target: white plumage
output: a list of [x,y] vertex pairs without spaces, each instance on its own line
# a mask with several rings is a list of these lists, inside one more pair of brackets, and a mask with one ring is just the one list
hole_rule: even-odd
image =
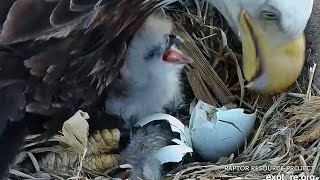
[[[168,104],[173,100],[175,96],[179,96],[180,92],[180,73],[185,64],[191,62],[189,58],[180,54],[175,48],[174,50],[181,59],[176,62],[170,62],[163,60],[166,49],[170,40],[169,36],[172,30],[172,24],[169,20],[160,18],[156,16],[151,16],[140,29],[134,37],[129,47],[124,65],[120,71],[121,77],[121,83],[125,84],[124,93],[114,92],[108,97],[105,104],[106,112],[116,114],[133,123],[148,114],[152,113],[161,112],[164,106]],[[148,57],[153,53],[157,54],[152,57]]]

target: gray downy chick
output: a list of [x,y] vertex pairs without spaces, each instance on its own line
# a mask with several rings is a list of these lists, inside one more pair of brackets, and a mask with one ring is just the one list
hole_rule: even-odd
[[105,108],[106,112],[122,116],[132,127],[138,120],[147,115],[153,113],[161,112],[166,104],[167,105],[173,101],[176,96],[180,96],[181,91],[180,84],[180,75],[183,68],[187,63],[192,63],[192,59],[182,53],[175,48],[175,44],[181,41],[176,36],[172,35],[172,30],[173,26],[172,21],[152,14],[134,36],[128,48],[124,65],[120,71],[121,79],[117,80],[118,85],[116,89],[110,92],[105,103]]
[[171,141],[173,138],[173,134],[170,129],[170,127],[164,126],[169,124],[158,124],[157,125],[153,124],[147,125],[137,131],[132,138],[130,143],[126,149],[121,153],[121,165],[127,164],[131,166],[131,174],[130,179],[135,180],[141,179],[146,180],[160,180],[162,173],[162,166],[160,162],[153,156],[157,151],[163,147],[170,145]]

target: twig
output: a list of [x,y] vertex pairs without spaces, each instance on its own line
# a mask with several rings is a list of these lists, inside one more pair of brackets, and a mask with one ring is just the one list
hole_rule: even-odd
[[317,65],[318,64],[314,63],[313,68],[312,66],[309,70],[309,82],[306,94],[306,99],[309,100],[311,99],[312,91],[312,83],[314,78],[315,72]]

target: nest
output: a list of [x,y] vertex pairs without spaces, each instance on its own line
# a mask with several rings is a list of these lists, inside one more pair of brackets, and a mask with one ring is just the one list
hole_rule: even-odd
[[[165,179],[199,179],[203,180],[210,179],[266,179],[269,175],[277,176],[302,175],[320,177],[320,165],[319,161],[320,155],[320,99],[317,88],[312,84],[313,74],[316,67],[306,68],[300,78],[288,93],[270,97],[262,96],[256,93],[244,89],[245,82],[240,68],[241,60],[241,45],[234,34],[220,14],[205,2],[194,1],[186,6],[178,4],[165,8],[165,13],[173,18],[175,23],[175,32],[186,41],[180,50],[194,58],[194,63],[186,68],[184,72],[186,101],[177,112],[170,112],[187,124],[189,114],[180,112],[189,112],[190,103],[195,98],[218,107],[224,106],[244,108],[248,112],[257,111],[257,119],[255,128],[247,144],[237,154],[233,154],[229,157],[222,157],[217,163],[201,162],[194,162],[180,166],[165,175]],[[101,168],[107,161],[116,166],[118,157],[112,153],[104,157],[97,157],[103,153],[110,152],[104,144],[111,142],[101,141],[106,138],[103,134],[107,133],[109,138],[117,129],[89,136],[90,146],[98,144],[105,148],[93,154],[91,149],[86,158],[76,156],[73,158],[83,160],[77,166],[81,168],[86,167],[86,176],[95,179],[111,179],[107,174],[111,170],[102,173]],[[59,173],[51,170],[55,168],[43,168],[43,163],[37,160],[33,154],[39,152],[39,148],[29,152],[23,152],[23,157],[12,170],[13,176],[19,178],[34,178],[22,160],[30,157],[33,168],[44,178],[51,177],[55,179],[80,178],[78,171]],[[47,158],[56,158],[60,162],[71,157],[68,153],[64,156],[51,154]],[[94,168],[88,168],[90,162],[94,162]],[[52,147],[49,151],[55,152],[58,150]],[[111,140],[114,146],[118,146]],[[51,167],[57,167],[53,163]],[[90,156],[91,152],[95,157]]]

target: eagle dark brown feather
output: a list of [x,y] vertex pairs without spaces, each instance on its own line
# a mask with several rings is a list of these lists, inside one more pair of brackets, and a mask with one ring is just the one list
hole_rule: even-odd
[[0,11],[0,29],[2,29],[2,25],[6,19],[8,13],[11,7],[16,0],[0,0],[0,8],[1,6]]
[[[0,37],[0,100],[5,103],[0,104],[0,143],[2,150],[0,157],[0,176],[1,176],[21,144],[26,131],[25,114],[31,114],[39,115],[45,119],[54,121],[65,120],[79,109],[87,111],[93,119],[105,118],[103,109],[106,91],[108,86],[117,76],[122,65],[127,46],[132,37],[150,14],[157,8],[175,0],[89,0],[0,0],[0,27],[2,27]],[[13,137],[8,136],[15,133],[16,140],[9,142]]]
[[70,10],[73,11],[80,11],[92,8],[93,7],[94,7],[99,0],[71,0],[70,3]]
[[92,10],[93,9],[86,9],[86,8],[81,10],[73,11],[70,8],[70,0],[61,0],[56,6],[52,13],[50,17],[50,24],[57,27],[65,25],[74,22],[72,21],[76,21],[84,16],[88,15]]

